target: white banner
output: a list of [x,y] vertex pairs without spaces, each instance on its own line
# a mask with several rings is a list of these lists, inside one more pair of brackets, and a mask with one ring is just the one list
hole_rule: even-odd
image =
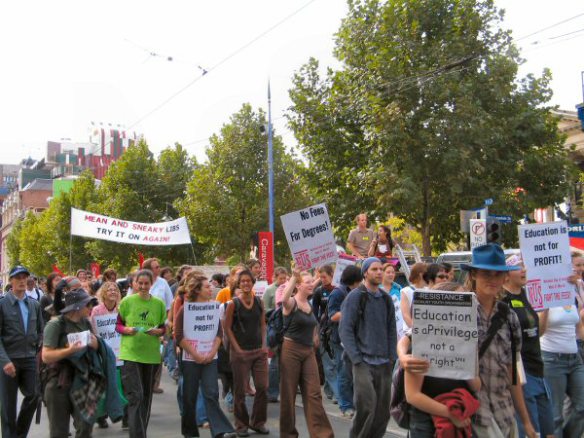
[[566,221],[537,224],[519,225],[519,239],[521,252],[524,264],[527,271],[527,283],[526,287],[528,299],[535,310],[574,304],[574,296],[575,286],[568,282],[568,277],[572,275],[572,270],[568,226]]
[[93,318],[95,322],[95,326],[97,333],[112,349],[116,358],[116,366],[120,366],[124,364],[124,362],[118,359],[119,357],[121,341],[121,335],[116,331],[117,313],[111,313],[106,315],[94,316]]
[[254,285],[253,289],[255,296],[261,299],[263,296],[268,286],[268,282],[264,280],[258,280]]
[[474,293],[458,293],[443,291],[415,291],[412,312],[413,323],[412,334],[413,355],[430,361],[430,368],[426,375],[436,377],[455,379],[471,379],[477,376],[477,349],[478,341],[477,308],[476,299]]
[[[205,354],[211,351],[214,342],[217,335],[220,319],[220,303],[212,301],[205,303],[184,302],[184,312],[183,327],[184,339],[188,341],[195,349],[198,353]],[[193,361],[192,357],[188,354],[186,350],[183,350],[183,360],[188,361]]]
[[325,204],[319,204],[304,209],[281,216],[283,227],[294,261],[299,268],[305,270],[321,266],[325,264],[334,263],[338,257],[333,233],[327,209]]
[[172,221],[151,224],[127,221],[71,208],[71,234],[74,235],[129,244],[144,245],[174,245],[191,244],[190,236],[186,219],[182,217]]

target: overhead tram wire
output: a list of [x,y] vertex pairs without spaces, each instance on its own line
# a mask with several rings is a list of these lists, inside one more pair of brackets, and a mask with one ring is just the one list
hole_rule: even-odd
[[531,33],[521,37],[515,40],[516,41],[521,41],[528,38],[558,26],[565,23],[573,20],[580,17],[584,16],[584,12],[579,14],[578,14],[551,25],[535,31]]
[[170,96],[150,111],[126,128],[131,129],[159,110],[200,80],[209,73],[213,71],[265,36],[299,13],[317,0],[309,0],[308,2],[267,29],[222,59],[217,63]]

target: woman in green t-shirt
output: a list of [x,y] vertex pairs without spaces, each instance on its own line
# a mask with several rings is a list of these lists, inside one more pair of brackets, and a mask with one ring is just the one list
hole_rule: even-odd
[[122,380],[123,390],[128,402],[128,418],[130,437],[140,438],[145,437],[150,414],[155,375],[161,363],[160,348],[160,338],[165,332],[166,311],[165,302],[151,295],[149,291],[153,283],[153,273],[149,270],[142,270],[137,273],[134,285],[134,294],[125,297],[120,303],[116,330],[122,335],[119,359],[125,361],[122,370]]

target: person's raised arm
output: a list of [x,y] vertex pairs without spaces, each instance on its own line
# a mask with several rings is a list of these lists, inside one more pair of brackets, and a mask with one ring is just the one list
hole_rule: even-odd
[[285,288],[282,299],[283,310],[283,314],[286,315],[290,314],[294,306],[294,300],[292,300],[292,294],[295,289],[297,284],[300,279],[300,275],[301,271],[300,269],[295,267],[293,270],[292,275]]

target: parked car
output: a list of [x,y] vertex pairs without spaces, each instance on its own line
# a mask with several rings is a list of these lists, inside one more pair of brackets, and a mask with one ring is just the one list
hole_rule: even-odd
[[[444,253],[440,254],[436,260],[436,263],[440,264],[443,263],[448,263],[452,265],[454,270],[455,276],[456,281],[462,284],[464,284],[467,275],[467,271],[461,270],[460,265],[463,264],[470,263],[472,258],[472,251],[462,251],[456,252]],[[512,255],[521,253],[519,249],[505,249],[504,252],[506,257]]]

